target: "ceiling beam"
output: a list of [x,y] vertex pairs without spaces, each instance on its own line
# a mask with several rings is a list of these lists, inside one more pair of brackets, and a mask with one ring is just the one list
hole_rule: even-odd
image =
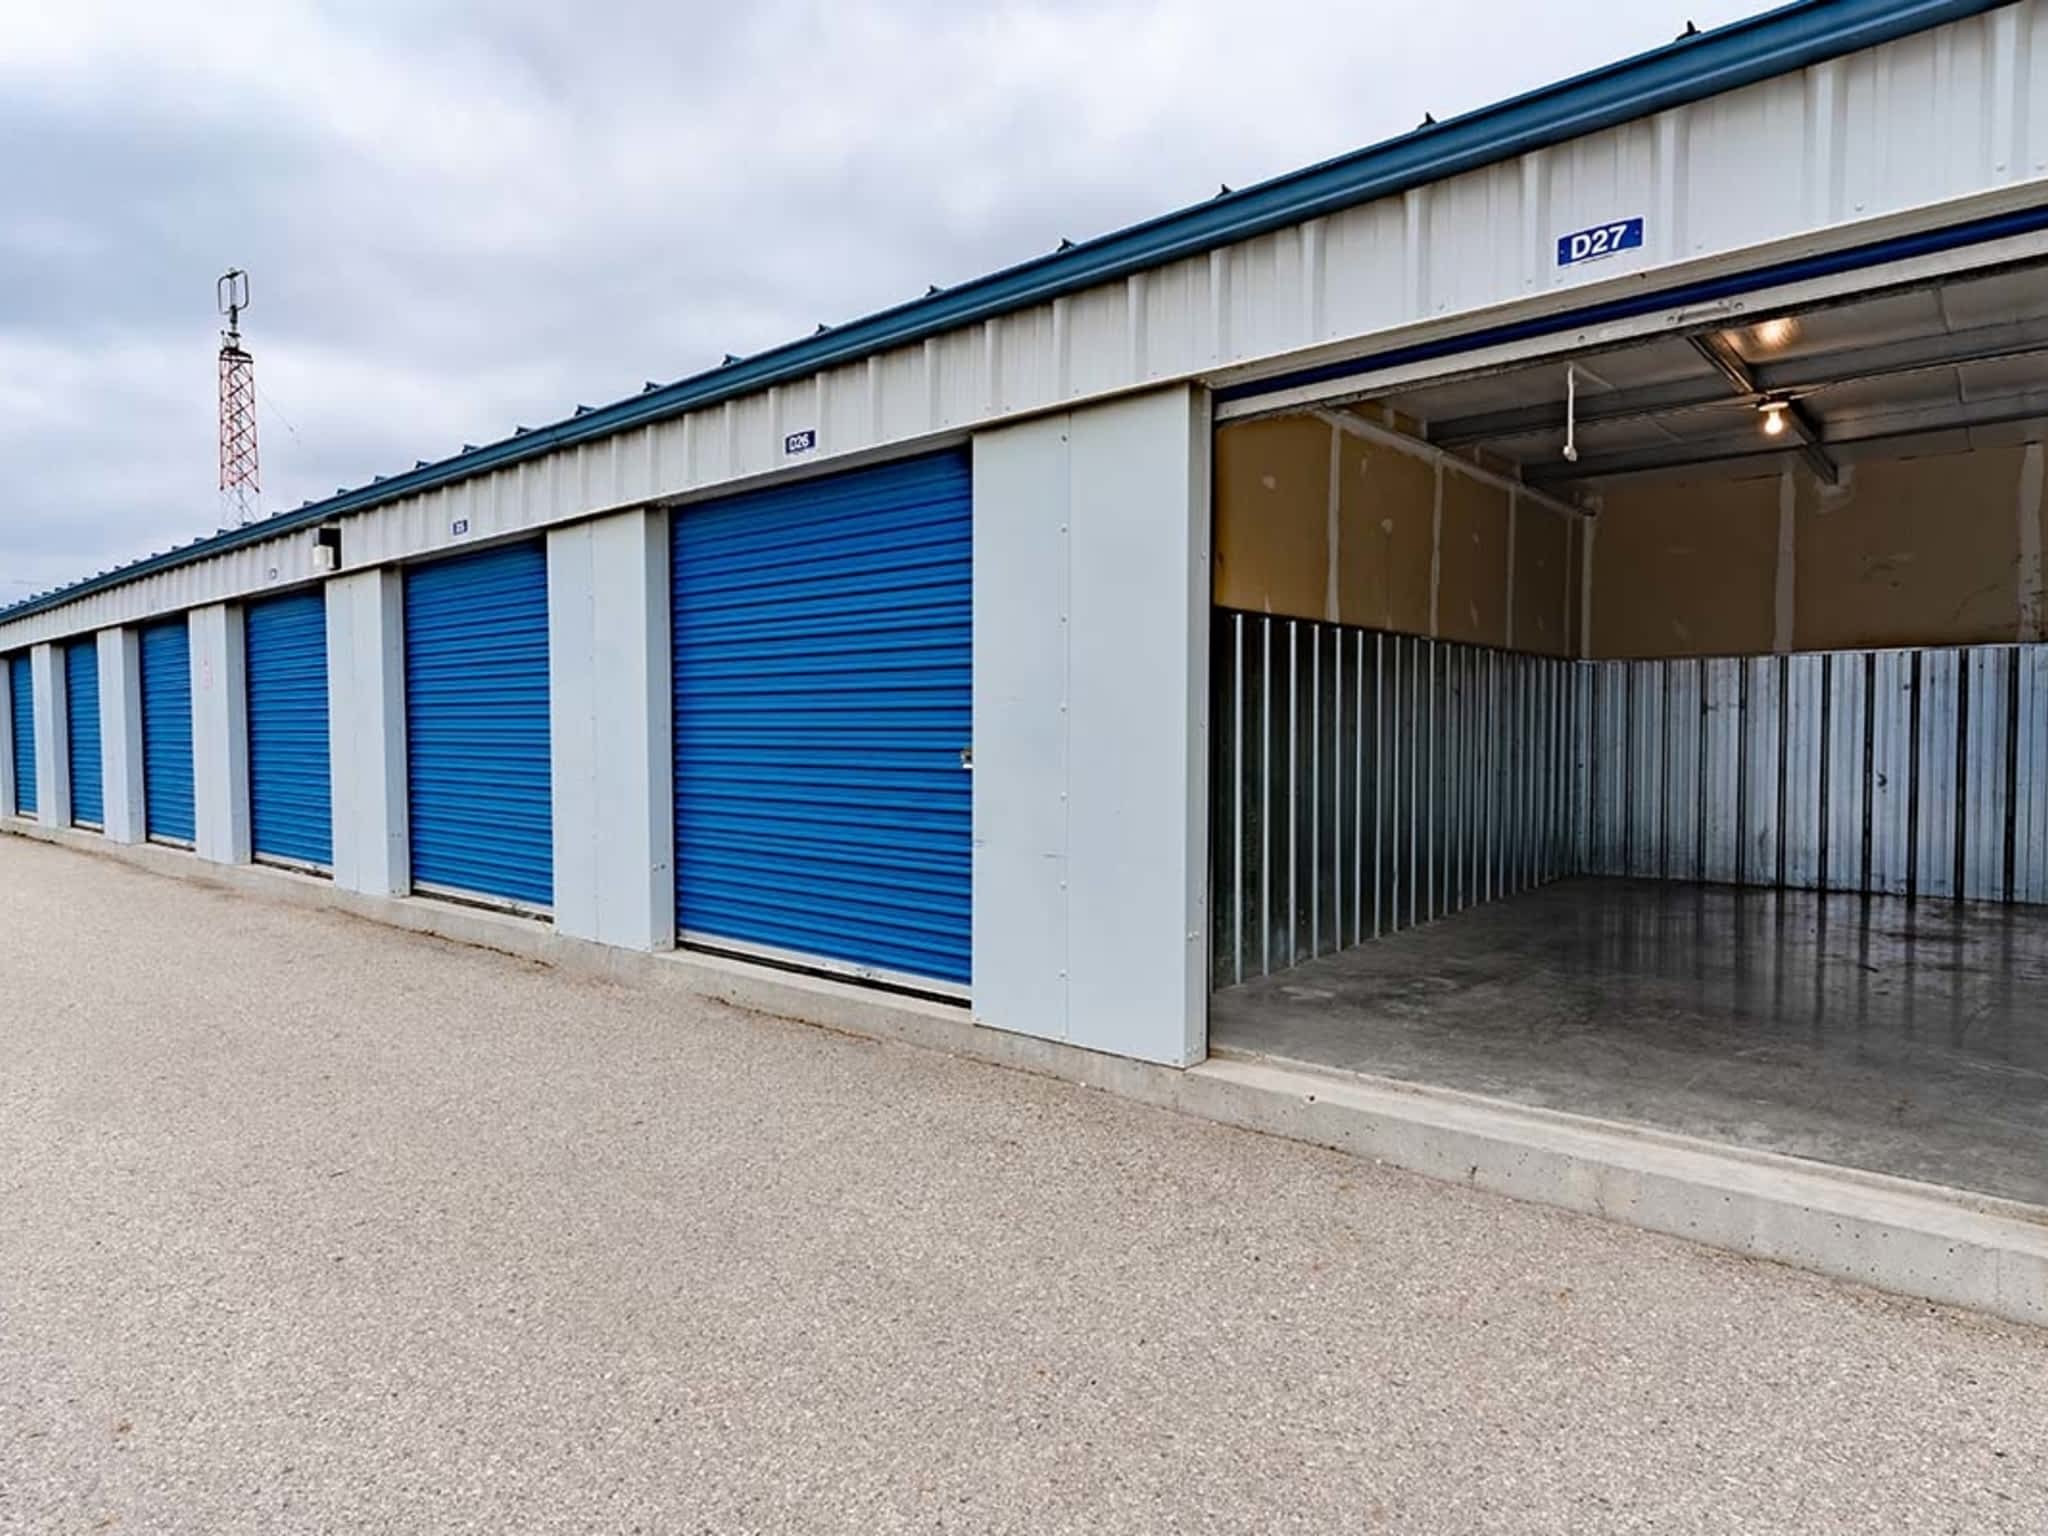
[[1833,385],[2033,356],[2048,352],[2048,320],[2033,319],[1826,352],[1776,363],[1762,362],[1750,365],[1760,385],[1767,390],[1817,390]]
[[[1707,332],[1688,337],[1688,342],[1725,380],[1738,398],[1756,402],[1764,393],[1748,363],[1722,332]],[[1823,446],[1819,427],[1797,400],[1783,401],[1782,415],[1787,426],[1799,438],[1801,455],[1824,484],[1835,485],[1839,480],[1839,468]]]
[[[2016,360],[2048,353],[2048,321],[2024,321],[1832,352],[1775,363],[1746,364],[1757,393],[1744,399],[1729,395],[1723,370],[1721,384],[1709,386],[1695,380],[1683,380],[1581,401],[1577,416],[1580,427],[1655,418],[1741,403],[1753,404],[1764,395],[1785,392],[1817,392],[1833,386],[1995,361]],[[1564,432],[1566,425],[1564,405],[1547,403],[1441,419],[1431,426],[1430,441],[1454,450],[1513,437]]]
[[2048,384],[2041,388],[1968,402],[1921,403],[1882,411],[1870,411],[1837,417],[1828,428],[1827,443],[1831,448],[1840,449],[1869,442],[2048,419]]
[[[1725,407],[1732,402],[1720,384],[1705,385],[1694,379],[1674,383],[1581,400],[1576,415],[1577,425],[1584,427],[1678,414],[1711,407]],[[1491,441],[1549,432],[1562,433],[1568,424],[1563,404],[1543,404],[1445,419],[1431,424],[1429,441],[1448,450],[1476,446]]]
[[1685,337],[1686,341],[1701,358],[1720,375],[1731,390],[1738,396],[1752,396],[1758,393],[1758,387],[1746,361],[1721,331],[1699,333]]
[[[1691,446],[1673,445],[1581,459],[1577,464],[1556,463],[1525,468],[1525,483],[1549,489],[1614,476],[1748,461],[1763,462],[1800,453],[1803,444],[1781,440],[1775,444],[1759,435],[1755,437],[1725,438],[1715,443]],[[1941,414],[1916,413],[1910,421],[1894,419],[1892,426],[1829,438],[1829,445],[1837,449],[1868,446],[1934,434],[2023,423],[2048,422],[2048,400],[2033,399],[2021,407],[2005,401],[1991,401]]]
[[1802,445],[1787,438],[1774,443],[1759,437],[1753,445],[1726,438],[1713,446],[1673,446],[1632,451],[1596,457],[1582,457],[1578,463],[1526,468],[1524,477],[1528,483],[1548,490],[1588,481],[1656,471],[1716,466],[1739,461],[1761,462],[1794,458]]

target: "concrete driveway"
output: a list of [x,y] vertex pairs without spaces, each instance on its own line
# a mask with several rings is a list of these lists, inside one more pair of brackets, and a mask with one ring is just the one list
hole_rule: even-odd
[[47,845],[0,837],[0,1532],[1400,1531],[2037,1532],[2048,1527],[2048,1337],[1593,1221],[1500,1200],[1019,1074],[581,978],[352,921],[211,892]]

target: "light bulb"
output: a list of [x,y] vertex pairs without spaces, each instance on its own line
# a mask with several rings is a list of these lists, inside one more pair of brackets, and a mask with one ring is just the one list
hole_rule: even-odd
[[1775,436],[1782,434],[1785,426],[1784,417],[1785,406],[1780,402],[1770,402],[1761,407],[1763,414],[1763,430],[1766,435]]
[[1797,333],[1797,322],[1789,317],[1777,317],[1759,324],[1753,332],[1756,342],[1763,347],[1775,351],[1787,345]]

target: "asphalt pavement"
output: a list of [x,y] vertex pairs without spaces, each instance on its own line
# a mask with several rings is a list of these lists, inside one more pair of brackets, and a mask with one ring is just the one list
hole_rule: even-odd
[[212,891],[71,851],[0,836],[0,1532],[678,1532],[772,1531],[2029,1532],[2048,1530],[2048,1336],[1153,1110],[1054,1081],[577,976],[340,917]]

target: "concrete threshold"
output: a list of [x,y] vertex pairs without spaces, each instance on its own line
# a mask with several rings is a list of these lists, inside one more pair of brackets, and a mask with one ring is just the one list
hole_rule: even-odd
[[91,833],[8,819],[0,829],[219,888],[350,915],[624,984],[670,988],[751,1011],[872,1039],[897,1041],[1066,1081],[1215,1122],[1342,1151],[1444,1181],[1608,1219],[1885,1290],[2048,1328],[2048,1209],[1631,1126],[1276,1058],[1220,1055],[1187,1070],[1144,1063],[982,1026],[963,1008],[722,956],[630,951],[557,935],[545,921],[423,897],[380,897],[340,890],[327,880],[266,866],[213,864],[169,845],[115,845]]

